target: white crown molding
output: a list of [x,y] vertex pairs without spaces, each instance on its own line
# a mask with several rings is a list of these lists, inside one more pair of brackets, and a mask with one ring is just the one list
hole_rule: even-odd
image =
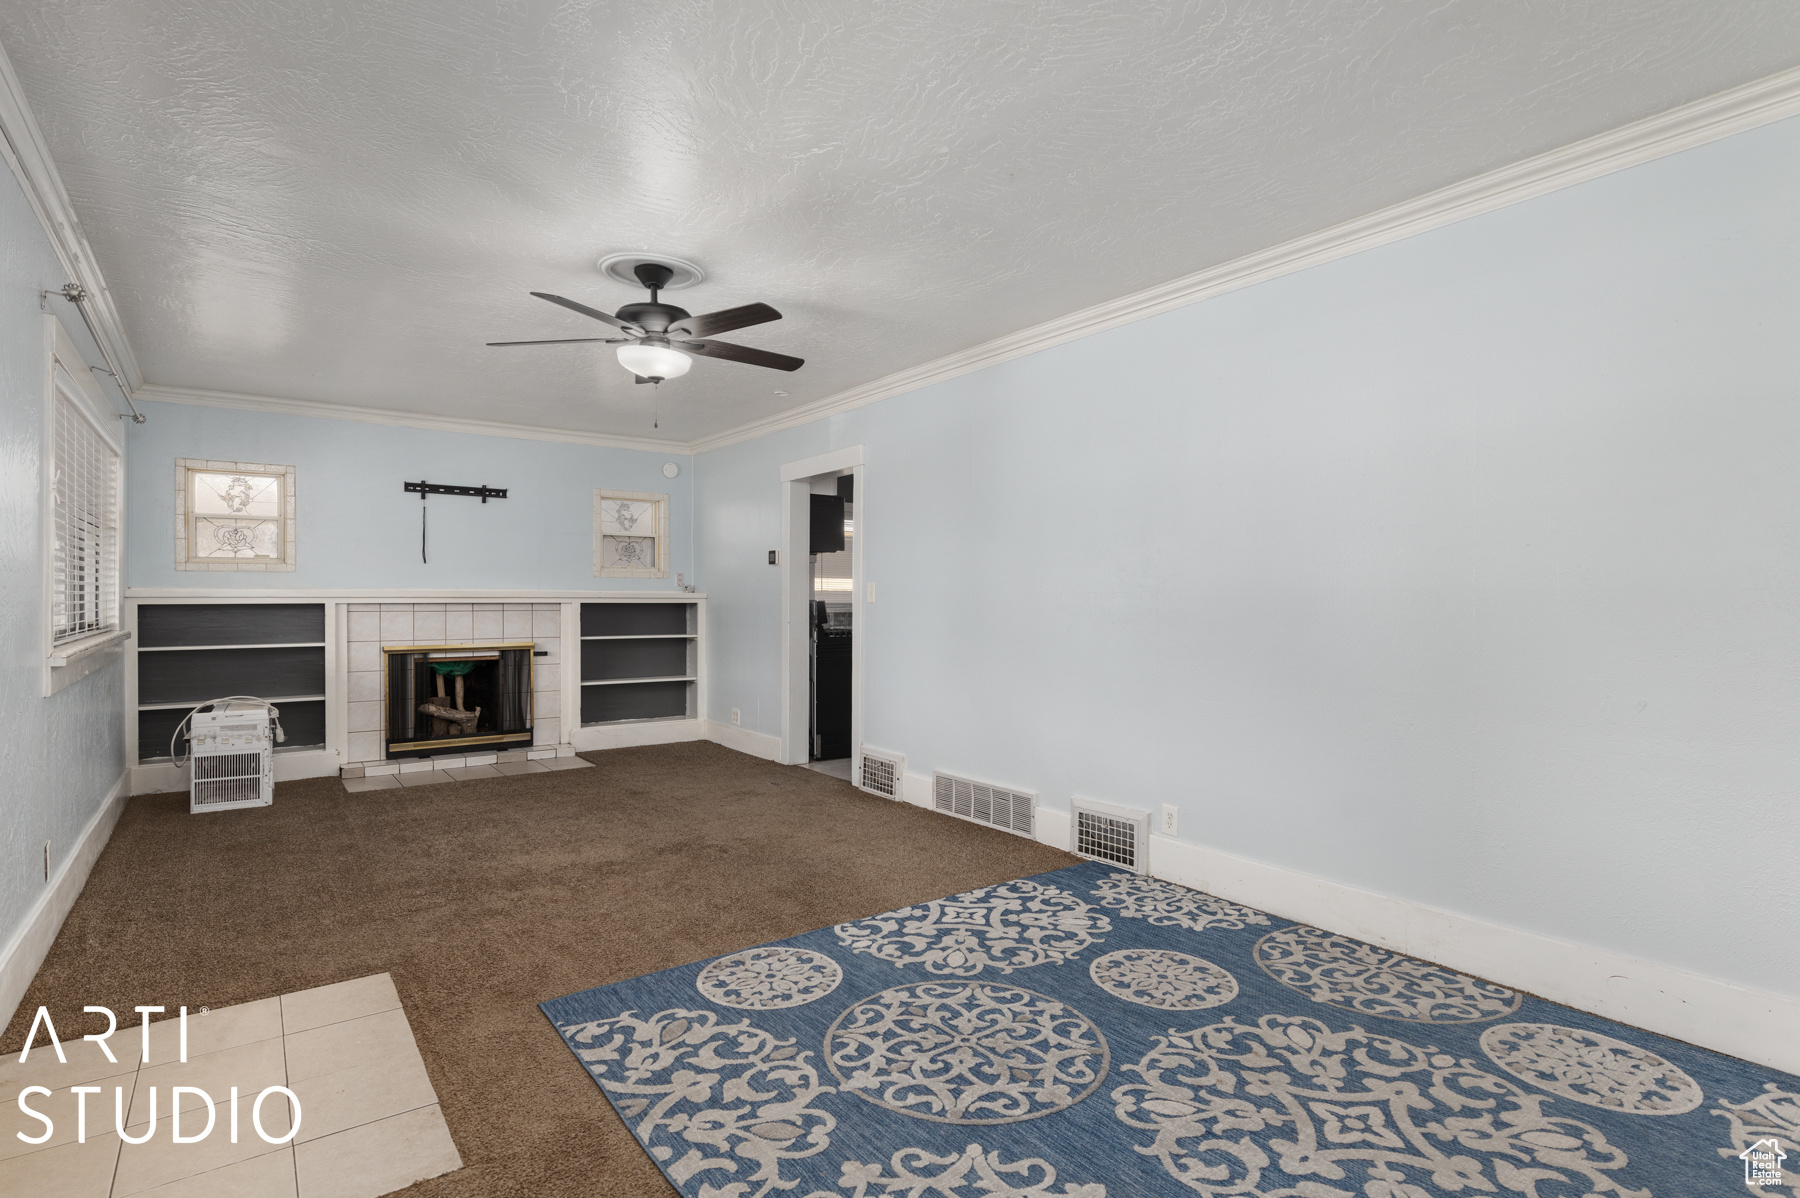
[[686,442],[664,439],[641,438],[384,409],[333,403],[145,384],[134,395],[139,400],[254,411],[520,439],[559,442],[687,455],[690,451]]
[[844,412],[1144,318],[1438,228],[1800,113],[1800,68],[1794,68],[1478,176],[1370,214],[1111,301],[1031,327],[691,443],[691,452],[698,454]]
[[23,87],[2,45],[0,48],[0,148],[51,242],[69,280],[85,289],[96,336],[103,341],[102,349],[127,377],[116,380],[128,399],[143,382],[141,371],[126,337],[113,300],[23,91]]
[[814,475],[850,469],[864,464],[864,445],[859,444],[783,465],[780,469],[780,481],[784,483],[809,478]]
[[1800,67],[1769,76],[1309,235],[899,371],[819,400],[689,442],[611,435],[145,383],[108,290],[8,57],[0,46],[0,145],[69,275],[88,291],[95,330],[126,377],[119,382],[128,397],[486,435],[686,454],[706,452],[866,405],[1147,317],[1434,229],[1800,113]]

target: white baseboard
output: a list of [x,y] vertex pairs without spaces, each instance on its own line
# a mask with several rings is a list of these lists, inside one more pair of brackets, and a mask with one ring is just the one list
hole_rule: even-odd
[[1040,842],[1057,848],[1066,850],[1070,848],[1071,815],[1068,811],[1049,810],[1039,807],[1035,813],[1036,839]]
[[[1148,866],[1152,875],[1280,916],[1371,942],[1626,1024],[1790,1072],[1800,1073],[1800,999],[1750,989],[1671,967],[1449,912],[1153,834],[1149,839]],[[1055,844],[1046,833],[1047,813],[1039,812],[1040,839]]]
[[576,752],[583,752],[637,746],[666,744],[707,739],[704,726],[706,722],[698,719],[667,720],[576,728],[571,731],[570,738]]
[[[339,754],[333,750],[322,749],[291,752],[277,752],[274,757],[275,781],[280,782],[309,778],[339,776],[343,763]],[[177,766],[167,762],[130,766],[130,795],[136,795],[186,792],[189,788],[189,770],[187,765]]]
[[116,781],[43,892],[0,953],[0,1027],[5,1027],[18,1007],[82,889],[97,858],[108,841],[127,800],[129,770]]
[[928,809],[934,809],[934,785],[932,776],[907,771],[903,776],[900,800]]
[[704,738],[728,748],[772,761],[778,761],[781,753],[781,741],[779,737],[761,733],[738,726],[709,720],[705,722]]

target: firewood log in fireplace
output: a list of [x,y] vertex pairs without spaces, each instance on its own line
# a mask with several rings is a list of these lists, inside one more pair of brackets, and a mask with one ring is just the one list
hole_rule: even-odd
[[[453,735],[464,736],[472,734],[476,728],[481,710],[479,706],[471,712],[463,708],[465,688],[464,676],[472,666],[471,662],[445,662],[432,665],[436,676],[436,702],[428,701],[419,705],[418,710],[433,718],[433,736]],[[445,681],[446,674],[454,677],[455,707],[447,706],[444,701],[447,697]]]
[[482,709],[478,707],[472,711],[465,711],[459,708],[451,708],[438,703],[428,702],[419,705],[418,710],[445,724],[454,724],[459,726],[454,730],[434,724],[434,733],[438,735],[469,735],[474,732]]

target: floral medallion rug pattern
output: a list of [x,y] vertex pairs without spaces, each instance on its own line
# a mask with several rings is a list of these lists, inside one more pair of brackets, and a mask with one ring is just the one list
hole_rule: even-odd
[[[1299,925],[1178,886],[1090,863],[953,896],[561,998],[541,1008],[669,1181],[687,1198],[1369,1198],[1597,1198],[1800,1197],[1800,1178],[1766,1151],[1772,1139],[1800,1165],[1800,1078],[1662,1038],[1323,930]],[[1747,1157],[1760,1148],[1781,1178],[1747,1186]]]

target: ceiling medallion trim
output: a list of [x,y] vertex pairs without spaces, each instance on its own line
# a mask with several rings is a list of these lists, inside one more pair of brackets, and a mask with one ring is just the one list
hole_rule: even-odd
[[669,268],[674,274],[659,290],[670,291],[685,289],[704,281],[707,276],[703,268],[689,260],[669,255],[640,251],[611,253],[599,259],[596,265],[598,270],[609,277],[634,289],[641,289],[645,286],[633,273],[638,265],[649,263],[659,264]]
[[1410,237],[1782,119],[1800,114],[1800,68],[1793,68],[1449,186],[1338,225],[987,342],[690,443],[696,455],[872,403],[1212,297]]

